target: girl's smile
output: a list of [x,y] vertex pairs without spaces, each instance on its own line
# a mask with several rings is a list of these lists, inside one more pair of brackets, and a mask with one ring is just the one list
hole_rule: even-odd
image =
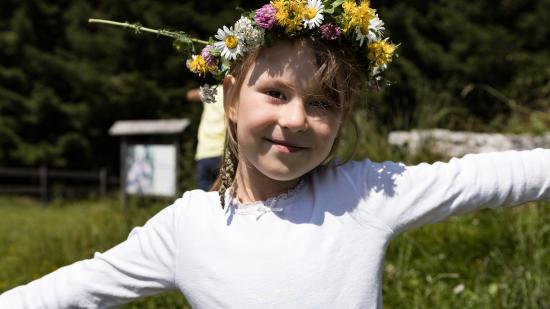
[[266,138],[267,142],[272,144],[272,146],[275,150],[280,152],[283,153],[288,153],[288,154],[297,152],[309,149],[309,147],[299,146],[298,143],[295,143],[284,140],[270,139]]

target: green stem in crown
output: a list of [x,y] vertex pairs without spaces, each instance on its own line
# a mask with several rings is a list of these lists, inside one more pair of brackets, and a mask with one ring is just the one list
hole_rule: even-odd
[[162,29],[158,30],[145,27],[138,23],[134,23],[134,24],[126,22],[123,23],[109,20],[97,19],[92,18],[87,21],[90,23],[97,23],[104,24],[126,28],[130,28],[134,29],[136,33],[144,32],[148,32],[163,36],[170,37],[176,40],[184,42],[188,42],[197,43],[207,45],[210,43],[207,41],[193,38],[188,35],[184,32],[180,31],[171,31]]

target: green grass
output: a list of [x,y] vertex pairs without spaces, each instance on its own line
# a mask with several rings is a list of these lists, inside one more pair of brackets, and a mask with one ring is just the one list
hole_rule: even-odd
[[[460,217],[403,234],[391,243],[386,258],[383,286],[385,308],[550,308],[550,270],[550,203],[536,203],[517,208],[483,211]],[[28,282],[60,267],[78,260],[91,257],[95,251],[103,251],[125,239],[133,226],[142,224],[152,215],[169,203],[151,200],[133,201],[128,217],[121,215],[117,200],[98,201],[58,202],[43,209],[38,202],[23,198],[0,198],[0,291]],[[177,291],[133,302],[122,308],[184,308],[189,306]],[[461,284],[465,288],[460,292],[454,292]]]
[[[126,239],[132,227],[143,224],[151,216],[170,203],[151,200],[134,201],[127,217],[122,214],[117,200],[68,202],[54,202],[46,208],[41,207],[39,202],[24,198],[10,198],[0,197],[0,292],[42,276],[62,266],[84,259],[92,257],[94,252],[102,252]],[[173,292],[158,296],[136,301],[121,308],[180,308],[189,307],[181,294]]]
[[539,202],[511,209],[486,210],[460,217],[454,217],[447,221],[404,234],[390,244],[384,274],[385,308],[401,308],[406,303],[408,308],[550,308],[550,237],[550,204]]

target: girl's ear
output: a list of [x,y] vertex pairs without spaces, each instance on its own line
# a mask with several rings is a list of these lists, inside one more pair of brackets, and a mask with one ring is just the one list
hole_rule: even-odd
[[236,122],[237,108],[238,104],[237,103],[236,93],[237,93],[235,77],[231,75],[227,75],[224,79],[223,84],[224,109],[226,113],[231,121]]

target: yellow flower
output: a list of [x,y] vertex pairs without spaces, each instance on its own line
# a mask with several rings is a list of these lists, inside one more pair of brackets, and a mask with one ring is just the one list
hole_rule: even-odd
[[207,73],[213,72],[218,68],[215,66],[209,66],[207,65],[205,59],[201,56],[203,55],[193,55],[192,58],[187,60],[186,65],[190,71],[201,76],[206,76]]
[[374,62],[376,66],[383,66],[391,62],[394,53],[397,47],[396,45],[389,43],[385,40],[381,41],[373,42],[368,44],[368,57],[370,61]]
[[272,6],[276,9],[275,19],[277,23],[286,28],[284,33],[292,33],[301,30],[303,25],[304,15],[306,12],[306,1],[302,0],[275,0],[271,2]]
[[343,15],[344,19],[343,29],[344,33],[345,33],[351,29],[360,28],[362,33],[366,34],[368,31],[370,20],[376,17],[376,10],[370,8],[370,2],[367,0],[361,2],[358,6],[354,0],[346,0],[342,5],[344,11]]
[[224,39],[225,44],[228,48],[233,49],[237,47],[238,41],[237,37],[233,35],[228,35],[230,36],[226,36],[225,41]]
[[317,14],[318,11],[317,10],[315,7],[307,7],[304,13],[304,17],[309,20],[314,18]]

